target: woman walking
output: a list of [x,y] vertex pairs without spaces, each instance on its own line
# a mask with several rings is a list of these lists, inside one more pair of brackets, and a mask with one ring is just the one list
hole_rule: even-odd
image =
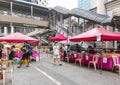
[[56,41],[53,47],[53,55],[54,61],[54,65],[56,65],[56,60],[60,66],[62,65],[60,61],[60,48],[58,44],[57,43]]

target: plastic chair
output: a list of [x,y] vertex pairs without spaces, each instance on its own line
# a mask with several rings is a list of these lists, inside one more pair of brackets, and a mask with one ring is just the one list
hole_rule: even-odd
[[69,51],[67,58],[66,56],[66,59],[68,63],[70,63],[70,59],[72,59],[71,54]]
[[112,57],[113,61],[113,65],[112,72],[116,66],[116,69],[118,66],[119,72],[120,75],[120,66],[119,62],[118,57],[114,56]]
[[[96,71],[97,64],[98,62],[98,58],[100,55],[98,53],[94,55],[92,59],[92,61],[89,61],[88,68],[89,68],[92,63]],[[98,67],[99,67],[99,66],[98,65]]]
[[80,65],[80,67],[83,59],[83,54],[78,53],[78,55],[77,53],[78,57],[75,61],[75,65],[78,61]]

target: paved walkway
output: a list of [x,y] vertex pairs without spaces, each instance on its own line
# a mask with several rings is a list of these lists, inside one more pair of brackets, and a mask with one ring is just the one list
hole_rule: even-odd
[[[14,85],[120,85],[120,75],[119,75],[116,73],[111,72],[107,71],[103,71],[103,73],[101,76],[99,70],[95,71],[94,70],[93,68],[88,69],[88,68],[84,66],[80,67],[77,65],[73,64],[69,64],[65,62],[62,62],[63,65],[61,66],[58,65],[54,66],[53,64],[53,60],[51,56],[44,54],[46,53],[41,53],[41,58],[40,62],[32,62],[30,66],[30,67],[27,68],[26,65],[23,65],[22,68],[17,68],[16,69],[17,65],[15,65],[14,72]],[[7,81],[7,85],[11,85],[9,80],[9,76],[8,75]],[[1,81],[0,80],[0,85],[2,85]]]

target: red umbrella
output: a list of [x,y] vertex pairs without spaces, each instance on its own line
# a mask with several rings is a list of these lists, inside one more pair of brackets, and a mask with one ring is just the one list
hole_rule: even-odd
[[67,40],[67,37],[63,36],[65,35],[59,34],[54,37],[49,38],[49,40],[54,41],[60,41]]
[[0,41],[13,42],[25,42],[23,41],[32,42],[39,42],[39,40],[25,35],[21,33],[17,32],[16,33],[3,37],[0,38]]
[[93,29],[78,35],[70,38],[70,41],[76,42],[83,41],[107,41],[120,40],[120,33],[117,33],[106,30],[103,28],[95,28]]

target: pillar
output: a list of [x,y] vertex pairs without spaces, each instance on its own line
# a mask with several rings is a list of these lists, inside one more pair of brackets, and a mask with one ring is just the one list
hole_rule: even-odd
[[33,6],[31,6],[31,19],[33,16]]
[[105,3],[108,1],[106,0],[97,0],[97,13],[101,14],[106,15],[106,10]]
[[11,34],[15,33],[14,32],[14,26],[11,26]]
[[84,20],[83,25],[83,32],[85,32],[85,19],[82,20]]
[[11,16],[12,14],[13,16],[13,2],[11,0],[10,5]]
[[55,12],[53,14],[53,24],[55,27],[56,23]]
[[[114,48],[117,49],[117,41],[114,41]],[[119,29],[115,28],[115,32],[118,32],[118,30]]]
[[79,28],[79,24],[80,20],[78,16],[78,22],[77,33],[78,34],[80,29]]
[[1,34],[1,29],[2,29],[0,25],[0,32]]
[[50,27],[52,24],[52,17],[51,13],[49,13],[49,17]]
[[7,34],[7,27],[4,27],[4,36],[8,35]]
[[60,16],[60,22],[62,28],[63,21],[63,17],[61,13]]

